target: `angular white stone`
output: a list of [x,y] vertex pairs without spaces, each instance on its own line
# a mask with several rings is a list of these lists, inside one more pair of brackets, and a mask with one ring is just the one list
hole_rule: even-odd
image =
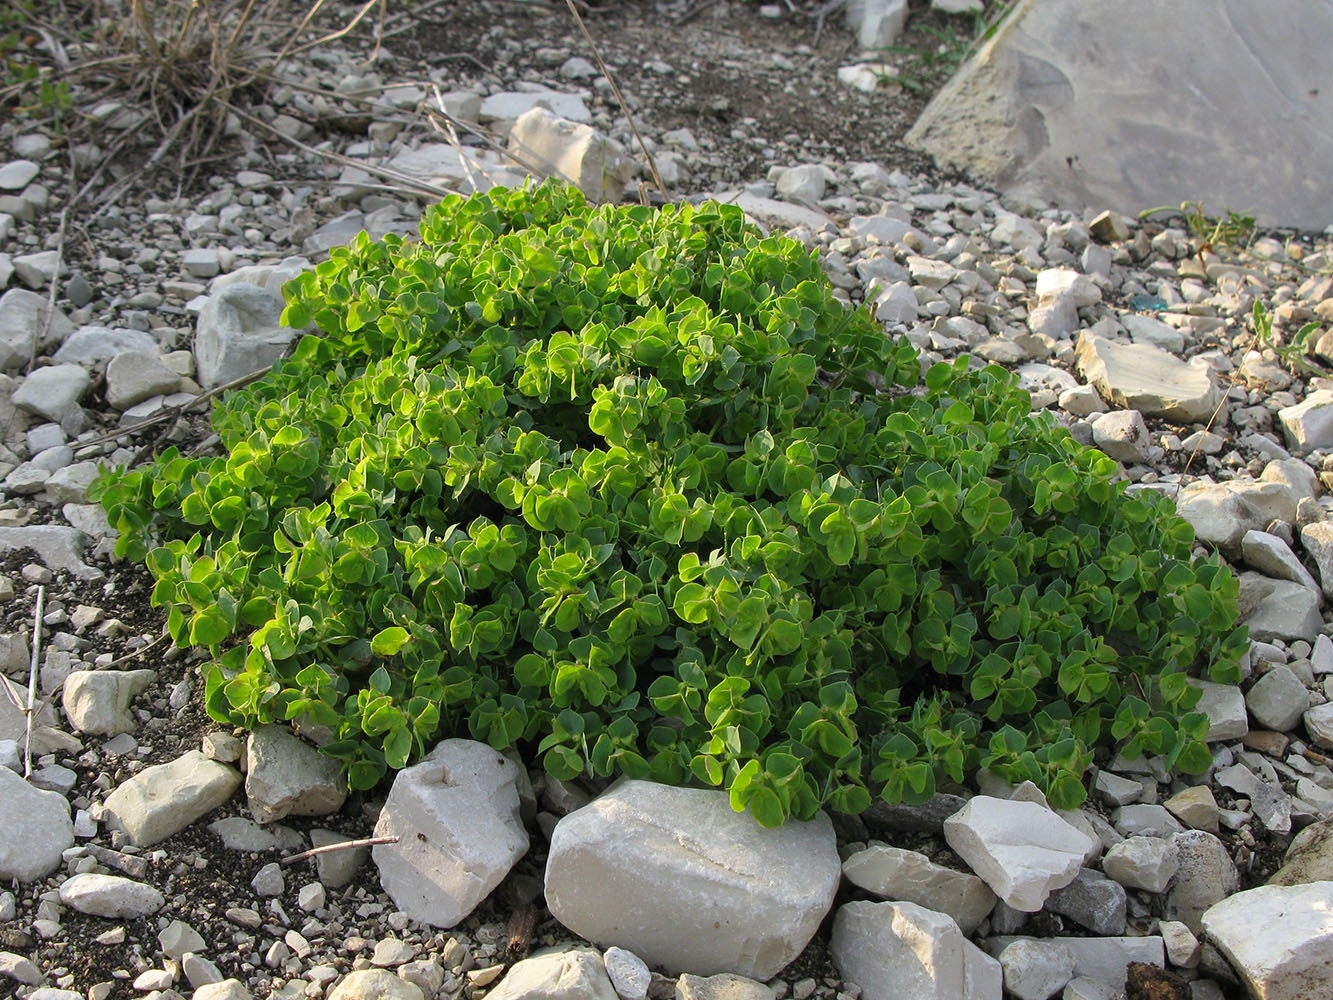
[[572,931],[603,946],[619,945],[673,974],[687,970],[700,976],[728,972],[767,980],[801,952],[832,904],[842,872],[831,822],[823,813],[810,823],[791,820],[775,830],[760,827],[749,814],[732,811],[726,792],[673,787],[645,781],[625,781],[558,823],[551,838],[545,888],[551,914]]
[[375,836],[400,836],[399,843],[375,845],[372,853],[383,887],[399,908],[413,919],[438,927],[453,927],[467,917],[490,893],[528,849],[528,838],[520,820],[516,765],[502,754],[479,742],[451,738],[440,743],[421,762],[398,773],[375,827]]
[[646,964],[636,954],[621,948],[613,947],[606,950],[602,956],[606,972],[617,995],[623,1000],[645,1000],[651,982],[651,972]]
[[1333,701],[1311,708],[1304,713],[1303,719],[1307,732],[1314,743],[1318,746],[1325,749],[1333,749]]
[[7,767],[0,767],[0,880],[17,879],[22,882],[29,882],[48,874],[60,865],[63,851],[74,844],[74,831],[68,802],[61,794],[36,788]]
[[[199,315],[194,344],[194,353],[199,383],[207,390],[271,365],[281,356],[298,332],[280,324],[284,304],[280,291],[244,282],[229,282],[210,295]],[[244,272],[238,271],[224,277],[232,279]]]
[[271,823],[290,815],[301,816],[327,815],[340,809],[346,799],[347,787],[339,764],[334,758],[323,755],[281,725],[258,726],[251,734],[248,742],[245,787],[250,810],[259,823]]
[[1151,442],[1150,434],[1141,414],[1135,410],[1118,410],[1099,417],[1093,425],[1093,444],[1111,458],[1124,463],[1139,463],[1148,461]]
[[180,375],[165,364],[158,352],[126,351],[113,356],[106,369],[106,400],[113,407],[122,411],[153,396],[174,393],[180,386]]
[[138,728],[138,720],[129,712],[129,704],[134,697],[146,690],[156,677],[155,671],[145,669],[130,671],[73,671],[64,680],[62,703],[65,713],[76,730],[85,733],[112,736],[133,731]]
[[1324,389],[1311,392],[1300,403],[1280,409],[1278,415],[1288,446],[1293,452],[1302,453],[1317,449],[1326,449],[1333,446],[1333,391]]
[[952,917],[966,936],[970,935],[995,906],[996,896],[979,877],[935,864],[924,854],[896,847],[875,844],[850,856],[843,864],[843,873],[851,882],[887,900],[911,902]]
[[1174,354],[1180,353],[1184,347],[1184,337],[1181,332],[1156,319],[1131,313],[1121,315],[1120,319],[1134,343],[1148,344]]
[[1079,337],[1076,349],[1076,361],[1083,374],[1105,399],[1124,409],[1135,409],[1148,416],[1156,416],[1188,423],[1205,422],[1210,419],[1223,396],[1206,367],[1182,362],[1171,354],[1146,344],[1124,345],[1085,331]]
[[985,949],[992,954],[1000,954],[1015,941],[1026,940],[1065,946],[1074,957],[1073,977],[1085,977],[1107,983],[1125,983],[1128,965],[1134,961],[1163,967],[1165,962],[1162,937],[1156,935],[1139,937],[1056,937],[1039,939],[1008,936],[993,937],[983,942]]
[[[46,322],[48,312],[47,296],[24,289],[12,289],[0,296],[0,371],[14,370],[27,363],[34,354],[47,354],[73,331],[74,327],[64,313],[57,309],[50,312],[50,323]],[[37,342],[45,327],[45,336]]]
[[82,397],[90,384],[92,376],[80,365],[60,364],[35,370],[25,378],[21,386],[13,393],[12,402],[19,408],[44,417],[52,422],[59,422]]
[[235,979],[227,979],[217,983],[197,986],[192,996],[192,1000],[251,1000],[252,995],[240,981]]
[[1090,851],[1100,851],[1100,843],[1038,803],[977,796],[944,823],[945,840],[1007,905],[1024,912],[1038,912],[1051,891],[1072,883]]
[[519,117],[509,135],[508,148],[522,166],[560,177],[579,188],[591,199],[600,202],[618,202],[635,168],[620,145],[588,125],[557,117],[543,107],[535,106]]
[[905,24],[908,14],[907,0],[850,0],[845,9],[845,19],[848,27],[856,34],[861,48],[868,50],[880,49],[894,44]]
[[998,957],[1003,971],[1004,989],[1020,1000],[1047,1000],[1063,989],[1074,976],[1074,956],[1068,947],[1060,942],[1047,940],[1019,939],[1005,947]]
[[1245,562],[1254,569],[1270,577],[1298,583],[1320,594],[1319,585],[1298,559],[1284,540],[1267,532],[1250,530],[1243,535],[1241,541],[1242,556]]
[[1191,679],[1189,683],[1203,692],[1194,710],[1207,716],[1210,724],[1206,742],[1220,742],[1243,738],[1249,732],[1248,715],[1243,693],[1238,685],[1220,684],[1199,679]]
[[1304,685],[1286,665],[1279,665],[1274,667],[1253,684],[1246,696],[1246,701],[1250,714],[1262,727],[1279,732],[1284,732],[1294,727],[1309,706],[1310,696]]
[[863,1000],[894,1000],[909,997],[925,1000],[1000,1000],[998,963],[973,949],[952,918],[909,902],[852,902],[840,908],[834,920],[829,955],[843,978],[861,986]]
[[120,919],[134,919],[154,913],[164,905],[165,899],[157,889],[150,885],[122,877],[105,874],[85,873],[73,876],[62,883],[59,892],[61,902],[85,914]]
[[540,91],[535,93],[515,92],[499,92],[483,99],[479,107],[479,118],[483,122],[498,120],[516,120],[535,106],[544,107],[558,117],[581,123],[591,122],[591,115],[583,100],[576,95],[550,91]]
[[1165,890],[1179,867],[1179,853],[1172,841],[1161,837],[1133,836],[1111,847],[1103,857],[1103,869],[1106,874],[1127,888],[1141,889],[1153,893],[1161,893]]
[[383,969],[362,969],[348,974],[327,995],[329,1000],[427,1000],[419,987]]
[[241,775],[236,769],[208,759],[198,750],[192,750],[171,762],[147,768],[125,781],[108,796],[105,802],[106,819],[112,828],[124,831],[137,846],[150,846],[174,834],[228,800],[241,783]]
[[1319,573],[1323,594],[1327,597],[1333,599],[1333,521],[1320,521],[1303,526],[1300,530],[1301,544],[1313,559]]
[[1249,628],[1250,638],[1259,641],[1270,641],[1277,639],[1288,641],[1302,639],[1312,642],[1324,626],[1320,608],[1323,602],[1320,593],[1302,585],[1284,580],[1278,580],[1253,572],[1240,573],[1241,605],[1250,609],[1241,622]]
[[488,994],[488,1000],[617,1000],[617,994],[605,970],[601,956],[594,950],[582,947],[542,951],[513,965],[505,976]]
[[1261,1000],[1312,1000],[1333,996],[1333,880],[1290,886],[1264,886],[1232,895],[1209,908],[1201,917],[1202,930],[1237,970],[1252,996]]

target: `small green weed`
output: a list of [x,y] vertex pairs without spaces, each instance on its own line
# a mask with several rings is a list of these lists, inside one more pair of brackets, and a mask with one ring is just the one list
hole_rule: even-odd
[[1000,368],[959,361],[923,369],[909,341],[890,341],[865,310],[844,310],[814,255],[786,236],[762,236],[733,205],[591,208],[575,189],[547,184],[447,200],[424,215],[420,240],[360,238],[287,286],[287,323],[320,328],[268,377],[222,400],[213,415],[226,455],[191,459],[168,450],[150,469],[110,472],[92,486],[119,532],[118,553],[148,562],[175,642],[207,648],[206,705],[215,718],[242,725],[303,718],[334,730],[324,752],[344,761],[351,787],[368,789],[451,733],[524,749],[556,777],[626,775],[728,788],[732,804],[769,826],[825,808],[857,813],[874,799],[920,801],[981,767],[1041,785],[1055,806],[1076,806],[1096,746],[1162,756],[1168,766],[1196,773],[1211,764],[1191,673],[1235,683],[1247,633],[1236,627],[1238,582],[1216,560],[1192,561],[1193,532],[1160,494],[1125,495],[1114,461],[1077,443]]
[[1317,336],[1323,330],[1319,323],[1311,322],[1304,325],[1285,342],[1273,332],[1273,317],[1260,301],[1256,301],[1253,306],[1252,317],[1256,348],[1260,350],[1271,348],[1288,367],[1298,368],[1309,374],[1328,375],[1328,369],[1313,363],[1310,359]]
[[1224,215],[1216,218],[1205,215],[1203,203],[1198,201],[1184,201],[1179,207],[1163,206],[1146,210],[1138,214],[1141,220],[1156,214],[1167,213],[1180,216],[1191,234],[1199,243],[1197,254],[1221,246],[1242,248],[1248,244],[1255,234],[1256,217],[1224,209]]

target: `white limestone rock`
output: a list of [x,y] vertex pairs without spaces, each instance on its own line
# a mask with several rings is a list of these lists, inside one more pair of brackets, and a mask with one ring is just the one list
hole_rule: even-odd
[[[355,847],[322,854],[316,856],[316,870],[321,884],[330,889],[341,888],[351,882],[359,869],[369,857],[369,847]],[[345,834],[320,828],[315,828],[310,831],[311,844],[316,847],[325,846],[354,839]]]
[[775,1000],[775,992],[772,987],[748,978],[729,973],[724,973],[708,977],[702,977],[685,973],[678,978],[675,991],[675,1000]]
[[451,738],[440,743],[419,763],[398,773],[375,827],[375,836],[400,836],[399,843],[375,845],[372,854],[384,888],[400,910],[416,920],[438,927],[452,927],[466,918],[499,883],[528,848],[528,838],[520,819],[516,764],[503,755],[479,742]]
[[82,913],[116,919],[135,919],[157,912],[165,903],[165,897],[153,886],[124,877],[97,873],[81,873],[73,876],[62,883],[59,892],[61,902]]
[[59,346],[63,339],[74,331],[74,327],[64,313],[57,309],[50,311],[50,322],[47,324],[47,296],[25,289],[11,289],[0,296],[0,371],[14,371],[26,364],[34,355],[47,354]]
[[150,846],[172,835],[227,801],[241,783],[241,775],[235,768],[207,759],[200,750],[191,750],[171,762],[146,768],[125,781],[105,799],[105,812],[110,828],[124,830],[132,843],[141,847]]
[[1314,561],[1319,574],[1322,591],[1325,597],[1333,600],[1333,521],[1318,521],[1303,526],[1299,533],[1302,546]]
[[624,781],[583,808],[561,819],[553,831],[546,873],[546,899],[553,916],[577,935],[603,946],[619,945],[672,974],[687,970],[701,976],[728,971],[764,981],[800,954],[832,904],[842,872],[831,822],[823,813],[811,822],[789,821],[777,829],[763,829],[749,814],[732,811],[726,792],[673,787],[646,781]]
[[1055,937],[1038,939],[1020,936],[1001,936],[990,938],[983,942],[986,951],[994,955],[1000,955],[1014,942],[1022,940],[1034,941],[1041,944],[1063,946],[1072,954],[1074,962],[1073,974],[1075,978],[1084,977],[1110,984],[1125,983],[1129,963],[1138,962],[1163,967],[1165,960],[1163,941],[1159,934],[1139,937]]
[[850,0],[845,9],[846,24],[856,35],[861,48],[867,50],[874,50],[893,45],[903,29],[908,15],[907,0]]
[[1146,836],[1132,836],[1111,847],[1103,858],[1103,869],[1106,874],[1127,888],[1139,889],[1153,893],[1161,893],[1166,889],[1179,867],[1179,852],[1173,841],[1162,837]]
[[574,94],[546,90],[534,92],[500,92],[484,98],[479,105],[479,120],[483,123],[500,120],[517,120],[534,107],[543,107],[556,116],[578,123],[590,123],[592,117],[583,99]]
[[1151,437],[1141,414],[1135,410],[1118,410],[1102,415],[1093,425],[1093,444],[1108,456],[1120,462],[1129,464],[1146,462],[1150,459]]
[[78,732],[109,736],[132,732],[138,728],[138,722],[129,709],[130,702],[150,685],[156,677],[155,670],[144,669],[129,671],[73,671],[64,680],[62,706],[71,723]]
[[1185,341],[1184,335],[1178,330],[1150,317],[1131,313],[1119,315],[1120,321],[1125,327],[1133,342],[1139,344],[1147,344],[1177,355],[1183,350]]
[[1202,914],[1201,926],[1210,941],[1227,957],[1253,997],[1263,1000],[1315,1000],[1333,995],[1333,880],[1290,886],[1264,886],[1237,893],[1213,905]]
[[80,365],[60,364],[33,370],[24,380],[21,386],[13,393],[12,402],[16,407],[43,417],[53,422],[60,422],[80,400],[90,384],[91,377],[88,371]]
[[1333,446],[1333,390],[1322,389],[1310,393],[1297,404],[1279,409],[1278,415],[1289,449],[1296,453],[1301,454],[1317,449],[1327,449]]
[[[271,365],[279,359],[297,334],[294,329],[282,325],[280,319],[284,306],[280,288],[267,288],[246,282],[230,282],[220,286],[215,281],[215,291],[209,297],[199,315],[193,347],[198,381],[205,389],[210,389]],[[237,271],[223,278],[235,278],[244,271]]]
[[1247,707],[1252,717],[1264,728],[1279,732],[1288,731],[1296,725],[1309,707],[1310,696],[1304,685],[1291,669],[1284,665],[1278,665],[1271,669],[1252,685],[1246,696]]
[[1240,603],[1243,613],[1242,624],[1248,626],[1251,639],[1260,641],[1279,639],[1286,641],[1303,640],[1313,642],[1324,626],[1320,609],[1322,598],[1318,591],[1284,580],[1276,580],[1258,573],[1245,572],[1240,575]]
[[602,955],[605,970],[620,1000],[645,1000],[652,979],[651,972],[646,963],[634,953],[618,947],[610,947]]
[[1318,746],[1326,750],[1333,750],[1333,701],[1309,709],[1303,714],[1303,719],[1306,730],[1313,742]]
[[1223,742],[1242,738],[1249,732],[1248,715],[1243,693],[1238,685],[1221,684],[1200,679],[1191,679],[1189,683],[1203,692],[1194,710],[1207,716],[1210,724],[1206,738],[1207,742]]
[[841,907],[835,917],[830,944],[830,956],[842,977],[861,986],[863,1000],[897,1000],[906,996],[923,1000],[999,1000],[1001,994],[998,962],[974,948],[950,917],[909,902],[852,902]]
[[1013,941],[1001,951],[998,957],[1002,969],[1005,990],[1020,1000],[1048,1000],[1063,989],[1074,976],[1074,955],[1067,946],[1057,941],[1025,939]]
[[1267,576],[1301,584],[1322,597],[1319,585],[1298,559],[1283,539],[1263,531],[1249,530],[1242,536],[1241,543],[1242,558],[1250,567]]
[[818,164],[805,164],[782,169],[777,176],[775,188],[777,194],[782,200],[813,206],[824,197],[827,182],[823,167]]
[[327,994],[328,1000],[426,1000],[425,994],[419,987],[384,969],[361,969],[348,974]]
[[29,882],[47,875],[60,865],[63,851],[74,845],[74,830],[68,801],[61,794],[36,788],[13,770],[0,765],[0,856],[0,880],[16,879],[22,882]]
[[945,840],[1007,905],[1024,912],[1039,912],[1050,892],[1073,882],[1089,852],[1099,852],[1101,843],[1038,803],[978,795],[944,823]]
[[843,873],[853,883],[885,900],[910,902],[947,915],[955,920],[965,935],[970,935],[995,906],[996,896],[978,876],[939,866],[922,853],[880,844],[873,844],[843,861]]
[[318,816],[336,812],[346,800],[347,786],[338,761],[322,754],[281,725],[257,726],[248,739],[245,789],[251,813],[259,823],[275,822],[287,816]]
[[219,982],[197,986],[192,995],[192,1000],[252,1000],[252,995],[238,979],[226,979]]
[[488,1000],[617,1000],[617,994],[608,976],[601,957],[596,951],[583,947],[544,950],[514,964],[488,995]]
[[1169,353],[1147,344],[1124,345],[1086,331],[1079,336],[1075,356],[1079,369],[1102,397],[1120,408],[1138,410],[1144,415],[1160,417],[1185,423],[1206,422],[1211,418],[1223,396],[1206,366],[1184,363]]
[[634,165],[620,145],[588,125],[555,116],[544,107],[534,106],[519,117],[509,135],[508,146],[521,165],[560,177],[582,190],[590,199],[600,202],[618,202],[633,173]]
[[112,328],[96,326],[81,326],[68,336],[52,358],[59,363],[91,364],[97,361],[109,359],[128,351],[155,353],[160,349],[158,343],[149,333],[126,328]]
[[124,410],[153,396],[171,394],[180,388],[180,375],[165,363],[158,352],[127,351],[116,354],[108,363],[105,374],[107,403],[117,410]]

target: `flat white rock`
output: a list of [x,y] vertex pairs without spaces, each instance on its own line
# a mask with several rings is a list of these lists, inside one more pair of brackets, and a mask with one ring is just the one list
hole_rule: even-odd
[[200,750],[191,750],[171,762],[146,768],[125,781],[108,796],[105,802],[106,815],[111,828],[123,830],[136,846],[149,846],[172,835],[227,801],[241,783],[241,774],[234,768],[206,758]]
[[997,898],[983,880],[973,874],[956,871],[934,863],[925,854],[882,844],[873,844],[849,857],[843,862],[843,872],[848,880],[886,900],[910,902],[946,914],[955,920],[964,934],[971,934],[994,907]]
[[271,823],[290,815],[300,816],[325,815],[338,811],[346,799],[347,785],[338,761],[323,754],[282,726],[266,725],[255,728],[248,741],[245,788],[250,810],[259,823]]
[[528,849],[528,838],[519,816],[518,769],[513,761],[481,742],[453,739],[441,742],[420,763],[398,772],[375,828],[375,836],[400,836],[399,843],[375,845],[372,854],[383,886],[398,908],[414,919],[438,927],[453,927],[467,917],[490,893]]
[[488,994],[488,1000],[617,1000],[617,995],[599,954],[588,948],[577,947],[540,952],[515,964]]
[[727,971],[765,981],[801,953],[832,904],[842,874],[831,820],[822,813],[809,823],[791,820],[775,830],[762,828],[749,814],[732,811],[726,792],[673,787],[646,781],[623,781],[585,807],[562,818],[552,833],[545,883],[546,899],[553,916],[573,932],[604,947],[618,944],[673,975],[685,971],[706,976]]
[[1234,894],[1209,908],[1202,916],[1202,930],[1234,966],[1253,997],[1263,1000],[1319,1000],[1333,995],[1333,880],[1290,886],[1263,886]]
[[979,795],[943,823],[946,841],[1007,905],[1024,912],[1038,912],[1051,892],[1073,882],[1089,852],[1100,851],[1100,843],[1039,803]]
[[164,905],[165,899],[157,889],[150,885],[119,876],[84,872],[62,882],[59,892],[61,903],[86,914],[119,919],[134,919],[154,913]]

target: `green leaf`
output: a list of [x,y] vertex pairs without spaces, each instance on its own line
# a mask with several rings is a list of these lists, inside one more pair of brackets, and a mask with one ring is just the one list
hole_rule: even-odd
[[410,641],[410,635],[406,629],[399,626],[392,626],[379,631],[371,640],[371,647],[376,656],[393,656],[400,652],[405,645]]

